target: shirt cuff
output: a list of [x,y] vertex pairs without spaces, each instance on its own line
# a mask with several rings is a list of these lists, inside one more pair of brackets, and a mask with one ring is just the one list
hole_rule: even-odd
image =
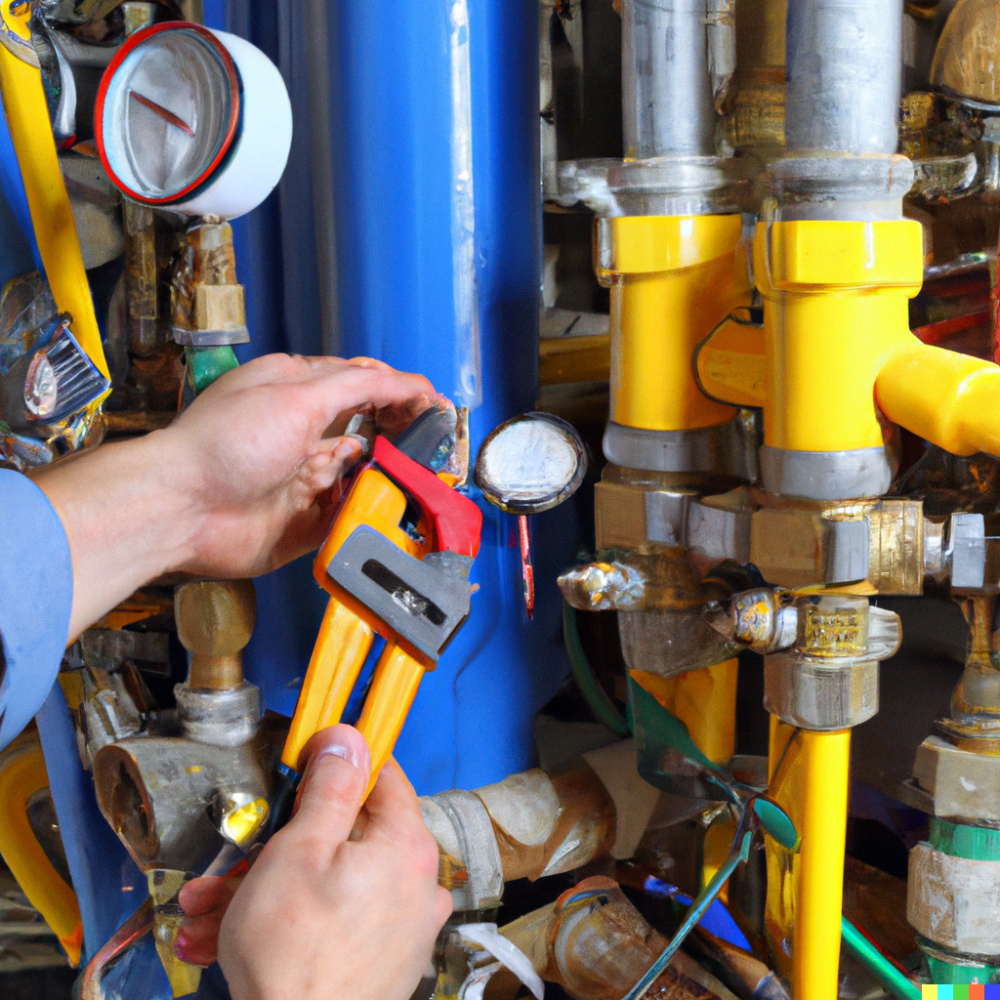
[[72,561],[65,529],[45,494],[29,478],[10,470],[0,470],[0,651],[5,668],[0,686],[0,750],[21,732],[42,705],[58,673],[68,638],[73,592]]

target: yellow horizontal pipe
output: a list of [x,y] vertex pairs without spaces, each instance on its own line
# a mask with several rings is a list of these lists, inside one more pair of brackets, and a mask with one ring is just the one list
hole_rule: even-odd
[[910,343],[894,352],[883,366],[876,380],[875,390],[878,404],[888,418],[953,454],[970,455],[981,451],[1000,457],[1000,368],[995,364],[938,347],[922,344],[914,336]]
[[540,385],[549,385],[589,381],[609,381],[611,365],[611,340],[610,333],[586,336],[572,336],[540,339]]

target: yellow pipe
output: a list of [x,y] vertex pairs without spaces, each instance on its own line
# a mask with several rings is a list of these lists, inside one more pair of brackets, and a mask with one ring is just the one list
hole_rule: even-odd
[[[37,59],[33,65],[10,50],[17,42],[0,44],[0,85],[7,122],[25,187],[30,214],[47,280],[58,310],[72,315],[72,330],[80,345],[104,376],[109,374],[74,219],[59,162]],[[25,2],[12,12],[13,0],[0,0],[1,30],[22,40],[31,39],[28,27],[33,5]]]
[[736,409],[707,398],[698,388],[691,361],[696,347],[732,310],[748,301],[749,281],[741,243],[742,221],[739,215],[691,217],[633,217],[598,219],[595,243],[597,274],[611,289],[611,421],[627,426],[656,431],[682,431],[717,425],[732,419]]
[[766,841],[768,878],[766,924],[776,962],[784,974],[791,972],[795,1000],[836,1000],[838,993],[844,863],[849,784],[850,730],[823,732],[796,730],[772,717],[769,760],[771,796],[789,813],[801,838],[801,849],[795,856],[768,837]]
[[666,679],[645,671],[636,670],[630,671],[631,677],[665,708],[683,722],[696,746],[714,763],[727,762],[735,754],[736,701],[738,674],[738,659],[734,658],[715,665]]
[[766,445],[780,449],[828,452],[871,448],[883,445],[883,435],[874,404],[874,387],[879,373],[895,352],[913,341],[908,326],[908,300],[920,290],[923,273],[923,232],[919,222],[903,220],[883,222],[797,221],[759,224],[754,249],[755,277],[765,303],[765,386],[764,429]]
[[48,787],[48,777],[41,748],[34,743],[27,741],[8,750],[0,764],[0,853],[30,903],[42,916],[59,940],[74,968],[79,964],[83,937],[83,931],[77,897],[73,890],[58,874],[39,843],[31,827],[27,812],[30,799],[36,793]]
[[948,350],[923,344],[913,337],[912,342],[894,352],[879,372],[875,387],[878,404],[888,418],[953,454],[970,455],[981,451],[1000,457],[1000,368],[995,364]]

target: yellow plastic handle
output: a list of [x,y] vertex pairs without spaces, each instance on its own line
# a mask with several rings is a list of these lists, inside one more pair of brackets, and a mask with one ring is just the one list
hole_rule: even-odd
[[282,755],[282,762],[293,770],[298,770],[300,753],[310,738],[320,730],[339,723],[353,688],[357,681],[373,640],[373,629],[336,598],[331,598],[322,622]]
[[391,756],[425,672],[425,667],[401,647],[390,642],[386,646],[376,667],[370,690],[357,726],[369,745],[372,764],[368,794],[372,790],[382,768]]
[[32,796],[48,787],[48,776],[40,746],[34,740],[27,740],[6,752],[0,759],[0,853],[30,903],[42,916],[62,944],[72,965],[77,966],[80,960],[83,932],[78,901],[73,889],[60,877],[35,836],[28,818],[28,805]]

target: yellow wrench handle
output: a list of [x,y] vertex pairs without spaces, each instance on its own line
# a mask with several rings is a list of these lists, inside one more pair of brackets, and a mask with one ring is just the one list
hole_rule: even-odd
[[372,790],[382,768],[390,758],[425,672],[425,667],[396,644],[388,643],[377,665],[370,690],[357,726],[369,745],[372,763],[371,776],[368,793]]
[[373,640],[373,629],[337,599],[331,597],[322,622],[282,755],[282,763],[298,772],[299,757],[306,743],[316,732],[340,722],[346,704],[357,681]]

